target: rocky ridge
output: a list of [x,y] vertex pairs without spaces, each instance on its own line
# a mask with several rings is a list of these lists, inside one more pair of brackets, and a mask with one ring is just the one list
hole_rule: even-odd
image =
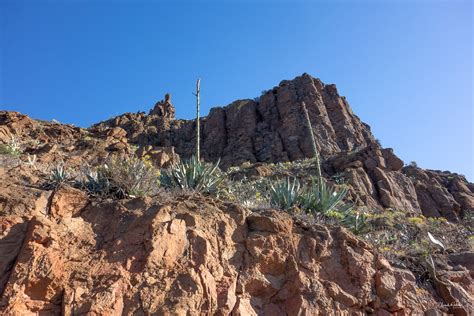
[[[306,128],[302,128],[304,120],[301,102],[306,102],[318,148],[325,161],[324,166],[325,177],[330,178],[337,174],[345,178],[351,186],[353,202],[377,208],[389,208],[432,216],[443,216],[453,221],[458,220],[465,211],[474,211],[474,186],[462,176],[447,172],[429,171],[411,167],[404,167],[404,162],[389,148],[382,148],[370,131],[370,127],[364,123],[354,114],[345,98],[339,95],[335,85],[327,85],[307,74],[284,81],[255,100],[242,100],[236,101],[223,108],[213,108],[207,117],[202,118],[202,148],[203,158],[209,161],[221,160],[221,167],[238,166],[244,163],[268,163],[294,161],[311,157],[311,141]],[[91,127],[96,130],[119,127],[124,129],[130,142],[160,148],[173,148],[181,157],[189,157],[193,153],[195,141],[195,121],[174,120],[174,116],[165,115],[161,116],[128,113]],[[156,104],[152,113],[166,113],[162,108],[169,108],[167,100]]]
[[[410,270],[390,264],[374,247],[340,227],[311,224],[273,210],[251,210],[235,204],[198,195],[171,195],[162,193],[152,198],[117,200],[91,198],[82,191],[68,187],[52,191],[40,187],[44,171],[36,167],[63,163],[71,168],[100,164],[110,155],[127,155],[134,152],[139,156],[149,156],[157,167],[166,167],[193,153],[195,121],[176,120],[170,96],[157,103],[150,113],[128,113],[85,129],[57,123],[34,120],[20,113],[0,111],[0,143],[9,143],[13,138],[21,144],[23,154],[15,161],[0,157],[0,296],[0,315],[59,314],[69,315],[193,314],[274,315],[325,315],[336,313],[395,315],[417,314],[436,315],[442,311],[466,316],[472,312],[473,274],[470,260],[472,252],[450,255],[448,261],[440,265],[433,288],[424,288]],[[474,208],[474,186],[461,175],[406,166],[391,150],[380,146],[371,133],[369,127],[353,114],[345,98],[339,96],[334,85],[325,85],[319,80],[305,74],[290,81],[284,81],[255,100],[239,100],[223,108],[214,108],[202,121],[202,151],[204,159],[214,161],[221,158],[223,168],[248,164],[238,172],[249,178],[270,176],[274,163],[296,161],[312,156],[309,135],[302,126],[303,118],[301,102],[306,102],[323,160],[323,175],[333,183],[336,176],[346,180],[350,189],[349,200],[359,206],[380,209],[401,210],[410,214],[443,217],[455,223]],[[450,309],[442,305],[455,304]]]

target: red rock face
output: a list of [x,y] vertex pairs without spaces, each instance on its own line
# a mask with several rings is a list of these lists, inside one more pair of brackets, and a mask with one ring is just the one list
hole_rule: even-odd
[[[295,221],[289,215],[271,210],[254,212],[236,205],[199,196],[184,195],[172,198],[162,195],[151,198],[117,201],[92,199],[79,190],[64,187],[54,192],[40,189],[42,172],[26,166],[26,155],[37,156],[39,165],[63,162],[72,167],[101,163],[111,154],[125,155],[134,151],[131,144],[138,145],[137,156],[150,158],[157,167],[168,167],[183,157],[189,157],[194,149],[195,121],[174,120],[170,99],[158,103],[149,115],[142,113],[128,113],[86,129],[55,123],[37,121],[19,113],[0,111],[0,143],[7,143],[13,135],[21,141],[24,151],[21,164],[0,163],[0,315],[145,315],[196,314],[237,315],[327,315],[337,314],[416,315],[426,312],[435,315],[439,302],[447,304],[461,303],[462,307],[451,309],[457,315],[469,315],[472,301],[472,252],[449,255],[451,267],[440,267],[431,293],[420,288],[411,272],[392,266],[368,244],[343,229]],[[340,173],[349,181],[351,201],[374,208],[387,208],[431,216],[443,216],[454,222],[467,210],[474,210],[474,186],[459,175],[405,166],[391,149],[383,149],[377,144],[368,127],[355,116],[344,98],[339,96],[335,88],[305,74],[290,81],[285,81],[256,100],[241,100],[223,108],[214,108],[202,121],[202,155],[207,161],[221,158],[223,168],[248,162],[259,162],[248,174],[265,177],[272,172],[266,162],[292,161],[311,156],[311,143],[304,123],[301,102],[306,102],[317,140],[317,145],[323,156],[323,173],[326,179]]]
[[419,290],[414,277],[409,271],[392,267],[368,245],[343,229],[294,222],[288,215],[274,211],[254,213],[235,205],[216,202],[199,196],[185,196],[163,204],[151,199],[140,199],[118,202],[94,202],[86,206],[71,207],[76,199],[81,197],[80,192],[65,190],[58,193],[55,217],[44,216],[39,209],[24,215],[11,215],[2,219],[4,235],[0,236],[0,249],[9,250],[0,254],[0,276],[3,281],[0,304],[0,315],[26,315],[30,314],[67,315],[87,314],[96,315],[175,314],[185,313],[228,315],[326,315],[339,312],[361,314],[395,312],[400,315],[422,312],[437,304],[431,296],[417,297]]
[[[295,161],[312,155],[309,133],[303,119],[302,102],[306,104],[316,137],[317,145],[324,159],[323,172],[328,179],[337,174],[342,175],[349,183],[353,202],[373,208],[388,208],[432,216],[442,216],[455,222],[467,211],[474,211],[474,184],[470,184],[462,176],[444,172],[428,171],[417,168],[403,168],[404,163],[388,148],[382,149],[371,134],[369,126],[363,123],[353,113],[344,97],[339,96],[334,85],[325,85],[319,80],[305,74],[290,81],[282,81],[280,85],[266,92],[257,100],[240,100],[222,108],[213,108],[207,117],[202,118],[202,156],[205,160],[216,161],[220,159],[223,168],[249,162],[266,162]],[[25,153],[38,155],[40,162],[68,161],[72,165],[101,162],[111,153],[122,155],[131,153],[130,142],[139,146],[138,155],[150,157],[156,166],[166,168],[180,160],[180,156],[186,158],[194,153],[195,121],[174,120],[174,110],[169,97],[156,105],[149,115],[142,113],[128,113],[98,124],[87,130],[65,125],[36,121],[16,112],[0,112],[0,141],[8,142],[12,134],[23,140],[38,140],[39,145],[26,148]]]
[[[305,74],[290,81],[283,81],[276,87],[266,92],[257,100],[240,100],[222,108],[213,108],[207,117],[202,118],[201,149],[203,159],[211,161],[221,160],[221,167],[238,166],[245,162],[271,162],[294,161],[312,156],[311,142],[304,118],[301,103],[306,102],[318,148],[325,160],[324,169],[325,176],[329,178],[338,173],[348,179],[354,200],[364,205],[376,208],[389,208],[432,216],[442,216],[456,222],[465,210],[474,210],[474,190],[464,178],[454,174],[445,175],[431,171],[424,177],[421,170],[415,180],[414,171],[403,169],[404,163],[388,148],[383,150],[373,136],[368,125],[363,123],[352,111],[345,98],[338,95],[335,85],[325,85],[318,79]],[[169,119],[164,115],[148,115],[140,114],[127,114],[94,126],[98,131],[107,127],[122,126],[127,132],[127,137],[137,143],[174,148],[181,157],[190,157],[194,152],[195,122]],[[457,179],[452,181],[440,181],[439,177]]]
[[[334,85],[325,85],[319,80],[305,74],[290,81],[282,81],[279,86],[263,94],[258,101],[248,100],[239,100],[223,108],[213,108],[207,117],[202,118],[202,152],[205,159],[215,161],[220,158],[223,166],[238,165],[244,162],[268,162],[291,161],[311,156],[311,143],[304,121],[304,116],[301,104],[305,102],[309,112],[319,149],[323,155],[330,155],[339,152],[367,146],[375,141],[367,125],[363,124],[352,112],[344,97],[339,96]],[[127,119],[121,118],[109,121],[97,126],[123,126],[127,131],[130,138],[138,140],[151,139],[154,145],[165,146],[174,146],[180,156],[189,157],[194,151],[194,121],[177,121],[169,120],[164,124],[157,117],[154,121],[148,117],[136,115]],[[150,137],[144,125],[151,123],[169,125],[169,128],[158,128],[156,137]],[[165,119],[167,115],[154,115]],[[161,109],[163,101],[156,105]],[[159,112],[152,110],[151,115]],[[130,124],[130,120],[136,123]]]

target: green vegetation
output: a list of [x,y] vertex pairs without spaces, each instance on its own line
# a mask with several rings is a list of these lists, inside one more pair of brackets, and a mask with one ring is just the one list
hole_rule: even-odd
[[17,157],[21,155],[22,153],[21,147],[19,143],[16,139],[16,138],[12,136],[10,142],[6,144],[0,144],[0,154],[3,155],[9,155]]
[[[410,269],[418,277],[418,281],[423,283],[434,277],[430,258],[441,256],[445,253],[458,252],[472,247],[469,243],[469,237],[472,236],[472,232],[465,223],[450,223],[444,218],[427,218],[422,215],[414,215],[407,212],[388,209],[383,211],[351,211],[340,223],[371,244],[389,260],[392,264]],[[443,244],[444,250],[428,238],[430,234]]]
[[253,181],[249,181],[245,179],[238,181],[230,181],[228,180],[222,183],[226,184],[226,188],[224,198],[230,201],[244,206],[253,209],[262,209],[267,208],[270,206],[267,199],[266,200],[268,182],[263,178]]
[[124,158],[114,157],[109,159],[107,163],[93,170],[88,170],[83,173],[82,180],[78,181],[78,186],[94,196],[108,196],[121,198],[126,197],[139,197],[148,195],[155,191],[159,185],[160,172],[150,163],[148,159],[140,159],[133,156]]
[[87,171],[84,175],[84,179],[78,182],[79,187],[85,190],[89,194],[95,196],[105,196],[114,195],[115,193],[111,183],[109,179],[107,169],[101,167],[96,170],[91,170]]
[[47,189],[57,189],[69,181],[70,181],[71,178],[69,173],[63,165],[64,164],[56,164],[58,165],[54,166],[50,172],[49,177],[45,185],[46,190]]
[[344,203],[343,200],[347,193],[347,189],[343,188],[341,191],[336,191],[326,184],[324,179],[313,177],[308,185],[302,186],[296,178],[291,179],[289,178],[274,182],[270,182],[269,186],[270,190],[269,202],[273,206],[283,210],[288,210],[295,207],[309,213],[317,215],[321,214],[326,216],[331,215],[332,217],[337,216],[334,212],[342,214],[350,210],[351,206]]
[[206,193],[217,193],[221,190],[221,185],[225,178],[225,174],[221,172],[218,166],[219,162],[212,164],[200,161],[194,156],[190,160],[181,162],[175,166],[167,170],[164,170],[161,177],[161,183],[164,187],[171,188],[178,188],[184,190],[188,190]]
[[325,214],[330,211],[337,211],[342,213],[348,211],[352,206],[344,204],[343,200],[347,193],[346,187],[339,191],[336,190],[327,185],[324,179],[320,178],[312,178],[311,183],[303,192],[301,200],[301,206],[308,211]]
[[140,159],[134,156],[124,158],[112,157],[99,171],[97,178],[92,180],[96,181],[89,184],[94,184],[98,187],[107,187],[106,184],[105,179],[107,179],[113,192],[118,196],[131,197],[138,197],[148,195],[157,189],[160,184],[160,171],[154,167],[148,159]]
[[269,183],[270,192],[269,197],[269,201],[271,206],[276,207],[280,209],[287,210],[291,208],[299,206],[302,197],[302,193],[301,186],[299,182],[296,178],[291,179],[288,177],[286,179],[274,182]]

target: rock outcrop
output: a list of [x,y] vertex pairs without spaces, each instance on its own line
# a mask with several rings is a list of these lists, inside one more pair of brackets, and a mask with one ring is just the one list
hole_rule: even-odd
[[[324,85],[319,79],[304,74],[290,81],[284,81],[255,100],[240,100],[222,108],[213,108],[207,117],[201,118],[202,156],[207,161],[220,161],[223,168],[249,163],[261,164],[299,160],[312,156],[311,142],[304,118],[301,103],[306,102],[318,146],[323,158],[324,175],[329,179],[335,175],[342,176],[350,184],[351,199],[354,203],[380,209],[388,208],[432,216],[442,216],[452,221],[458,221],[466,211],[474,211],[474,184],[470,183],[462,176],[451,173],[406,167],[390,148],[382,148],[372,134],[368,125],[363,123],[352,111],[345,98],[338,95],[335,85]],[[148,115],[142,112],[121,115],[87,129],[47,122],[35,121],[24,115],[12,112],[0,112],[0,141],[8,142],[11,136],[28,140],[25,152],[39,157],[42,162],[66,161],[81,166],[86,158],[87,163],[104,161],[110,154],[129,154],[135,150],[130,147],[138,146],[138,156],[149,156],[157,167],[167,167],[179,161],[180,157],[187,158],[194,152],[195,122],[175,119],[171,97],[167,94],[163,100],[157,103]]]
[[169,119],[174,119],[175,117],[175,111],[174,107],[171,102],[171,98],[170,94],[166,94],[164,100],[157,102],[154,107],[149,113],[149,115],[155,115]]
[[[223,166],[239,165],[244,162],[268,162],[291,161],[311,157],[311,142],[304,123],[304,116],[301,103],[305,102],[309,112],[319,149],[324,157],[343,151],[348,151],[367,146],[375,142],[368,125],[362,123],[358,117],[354,115],[345,98],[338,95],[335,85],[325,85],[320,80],[305,74],[290,81],[282,81],[279,86],[269,90],[256,100],[240,100],[222,108],[213,108],[207,117],[202,118],[202,151],[204,159],[215,161],[220,158]],[[164,146],[174,146],[178,154],[184,157],[190,157],[194,151],[195,121],[174,120],[162,114],[164,105],[169,103],[166,99],[156,104],[150,115],[129,113],[93,126],[97,129],[120,126],[125,129],[130,140],[140,143],[147,142],[151,145]]]
[[[77,315],[81,314],[104,315],[168,314],[267,315],[327,315],[339,313],[389,315],[418,314],[437,310],[439,305],[431,294],[420,288],[411,272],[392,266],[369,245],[343,229],[295,222],[289,215],[277,211],[252,212],[236,205],[216,201],[199,196],[181,196],[170,200],[167,196],[120,201],[93,201],[89,203],[76,203],[84,199],[78,191],[66,189],[55,192],[50,206],[40,195],[37,202],[28,194],[28,208],[2,194],[4,209],[1,214],[0,255],[0,315]],[[464,291],[473,281],[465,274],[463,283],[452,281],[458,291]],[[446,293],[453,293],[449,283]],[[0,192],[6,192],[3,184]],[[12,191],[16,184],[10,184]]]
[[[23,154],[13,157],[0,154],[0,311],[0,315],[166,315],[174,314],[251,315],[438,315],[443,311],[459,315],[472,315],[473,286],[472,249],[459,248],[457,253],[443,253],[445,261],[433,263],[436,267],[431,285],[422,284],[406,266],[392,264],[367,242],[340,227],[305,221],[300,218],[270,209],[250,210],[239,205],[199,195],[162,192],[153,197],[116,200],[89,196],[83,191],[65,186],[52,190],[42,188],[45,172],[34,165],[49,166],[60,163],[77,170],[102,163],[111,155],[124,156],[134,154],[153,163],[160,168],[167,168],[194,152],[195,122],[175,119],[169,94],[148,113],[127,113],[86,129],[57,123],[35,120],[16,112],[0,111],[0,145],[19,143]],[[400,210],[409,215],[443,216],[454,223],[474,208],[474,186],[461,175],[406,166],[390,149],[381,147],[370,132],[370,128],[354,115],[344,97],[339,96],[335,87],[305,74],[290,81],[284,81],[255,100],[240,100],[222,108],[214,108],[202,121],[202,157],[210,161],[221,159],[223,168],[244,164],[249,166],[246,176],[265,177],[273,173],[271,163],[294,161],[311,157],[311,145],[300,103],[306,103],[322,157],[323,175],[330,181],[336,178],[345,179],[349,187],[348,198],[357,205],[369,208]]]
[[[467,182],[465,178],[455,174],[423,170],[416,168],[404,168],[404,162],[389,148],[382,148],[371,133],[370,128],[355,115],[344,97],[339,96],[335,85],[326,85],[306,73],[290,81],[286,80],[256,99],[236,101],[223,108],[213,108],[207,117],[202,118],[202,157],[210,161],[221,160],[221,167],[236,166],[246,163],[270,163],[292,161],[311,157],[312,153],[310,137],[305,123],[301,103],[306,102],[318,148],[325,161],[325,176],[329,178],[337,174],[342,175],[350,183],[353,202],[376,208],[388,208],[432,216],[442,216],[456,222],[467,211],[474,211],[474,185]],[[181,157],[190,157],[194,152],[195,122],[171,119],[155,114],[154,109],[150,115],[129,113],[94,126],[98,130],[108,127],[122,126],[127,132],[128,139],[136,143],[174,148]]]

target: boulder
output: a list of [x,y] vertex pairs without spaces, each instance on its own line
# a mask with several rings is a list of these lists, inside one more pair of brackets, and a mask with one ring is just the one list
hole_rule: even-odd
[[144,146],[137,149],[136,153],[138,157],[143,158],[150,159],[154,165],[158,168],[168,168],[174,165],[180,161],[179,155],[175,153],[174,147],[166,147],[148,146]]
[[55,218],[74,217],[79,215],[82,210],[86,207],[89,202],[87,194],[83,191],[68,186],[64,186],[59,189],[53,193],[50,208],[50,213],[51,217]]

